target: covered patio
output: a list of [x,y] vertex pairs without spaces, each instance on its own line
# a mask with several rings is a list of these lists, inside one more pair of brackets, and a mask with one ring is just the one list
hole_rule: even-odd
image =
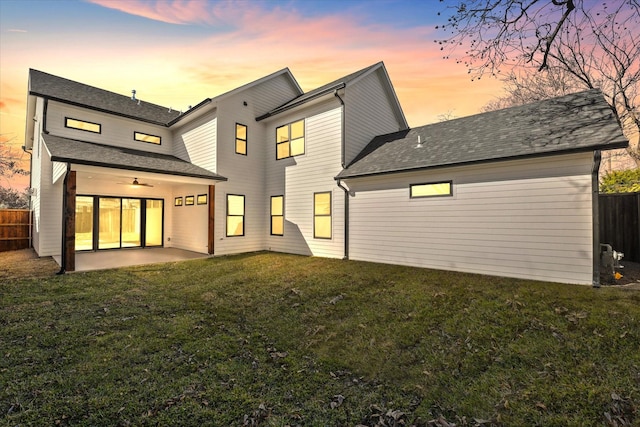
[[[133,248],[129,249],[108,250],[95,252],[77,252],[75,256],[75,272],[118,268],[132,266],[181,261],[193,259],[206,258],[210,257],[209,255],[175,248]],[[54,258],[59,265],[61,260],[59,256]]]

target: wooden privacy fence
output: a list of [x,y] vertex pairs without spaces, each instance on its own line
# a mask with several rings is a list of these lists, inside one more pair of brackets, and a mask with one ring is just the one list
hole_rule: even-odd
[[627,261],[640,262],[640,193],[625,193],[621,194],[599,194],[599,222],[600,244],[610,244],[614,250],[624,253],[623,263]]
[[31,224],[32,215],[30,210],[14,209],[0,209],[0,252],[10,251],[14,250],[31,248]]

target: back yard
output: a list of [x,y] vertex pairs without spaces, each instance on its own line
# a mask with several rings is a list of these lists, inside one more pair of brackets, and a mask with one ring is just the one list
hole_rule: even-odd
[[403,267],[267,253],[254,254],[58,276],[54,265],[45,262],[34,272],[11,276],[0,255],[0,374],[0,410],[4,425],[144,426],[148,425],[215,426],[388,426],[511,425],[614,426],[639,425],[640,413],[640,291],[623,288],[590,288]]

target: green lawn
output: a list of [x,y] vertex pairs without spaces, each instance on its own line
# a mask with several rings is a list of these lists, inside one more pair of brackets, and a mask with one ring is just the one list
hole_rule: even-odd
[[565,426],[640,425],[640,291],[555,284],[385,265],[267,253],[253,254],[0,283],[0,406],[3,425],[170,426],[333,426],[484,425]]

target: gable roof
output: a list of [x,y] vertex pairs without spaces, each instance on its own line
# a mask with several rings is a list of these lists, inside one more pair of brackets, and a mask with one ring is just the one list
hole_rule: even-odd
[[29,94],[73,105],[90,108],[99,111],[160,125],[166,125],[181,114],[178,111],[140,100],[134,100],[130,97],[118,94],[81,83],[36,70],[29,69]]
[[[335,179],[340,179],[476,163],[573,152],[614,149],[626,147],[628,143],[610,107],[599,90],[594,89],[538,102],[456,119],[375,137],[363,150]],[[422,144],[418,148],[418,139]]]
[[174,156],[99,144],[61,137],[50,134],[43,134],[44,141],[53,161],[112,168],[125,170],[147,172],[207,179],[226,182],[226,178]]
[[343,88],[364,76],[379,69],[383,71],[394,103],[399,115],[406,125],[406,120],[387,73],[383,62],[379,62],[326,84],[303,94],[255,119],[259,121],[296,107],[321,96],[334,92],[336,90]]
[[286,77],[289,81],[294,90],[300,94],[303,94],[303,90],[300,87],[297,81],[289,69],[290,68],[284,68],[273,73],[253,81],[211,98],[207,98],[180,116],[172,120],[168,125],[172,125],[183,119],[187,115],[195,111],[205,105],[216,102],[233,95],[252,88],[269,80],[282,75]]

